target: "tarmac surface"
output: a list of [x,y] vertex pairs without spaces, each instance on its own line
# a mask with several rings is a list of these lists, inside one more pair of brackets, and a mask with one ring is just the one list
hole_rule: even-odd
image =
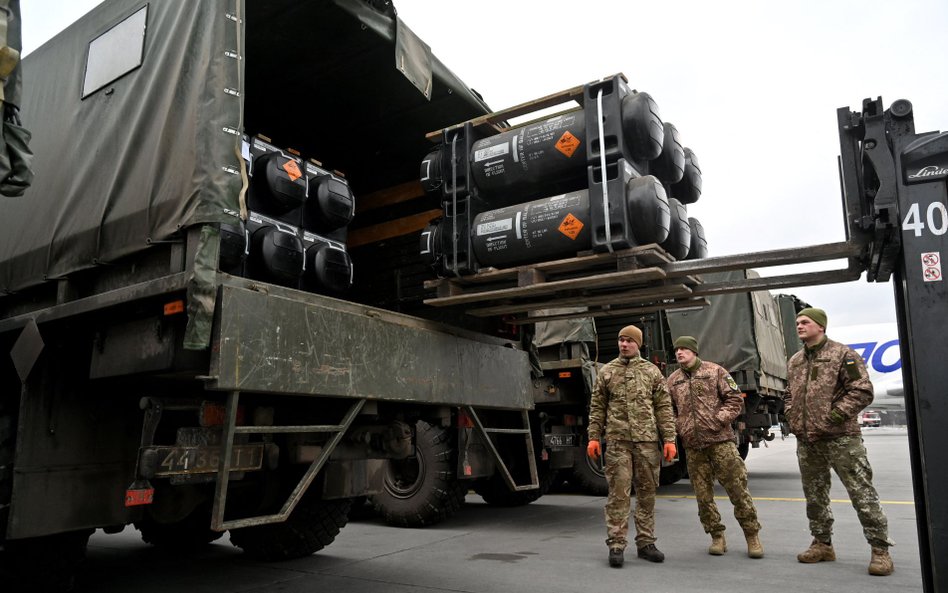
[[98,532],[90,539],[87,560],[80,573],[77,592],[225,592],[440,593],[486,593],[607,591],[694,592],[782,590],[806,592],[922,591],[917,536],[906,431],[898,428],[864,429],[864,436],[875,475],[874,481],[889,520],[896,571],[891,577],[873,577],[867,574],[870,551],[844,489],[834,476],[832,495],[836,519],[834,541],[838,561],[813,565],[799,564],[794,557],[810,543],[793,437],[751,451],[747,461],[751,488],[763,527],[761,538],[767,556],[759,560],[748,559],[743,537],[722,488],[719,507],[727,525],[728,553],[718,558],[706,554],[710,538],[702,531],[689,481],[660,488],[656,522],[657,546],[667,555],[664,564],[653,564],[637,558],[631,545],[622,570],[608,567],[603,514],[604,498],[571,493],[551,494],[520,508],[492,508],[471,492],[459,514],[441,525],[423,529],[393,528],[373,516],[351,520],[332,545],[308,558],[278,564],[249,561],[225,537],[195,555],[179,556],[145,545],[131,526],[116,536]]

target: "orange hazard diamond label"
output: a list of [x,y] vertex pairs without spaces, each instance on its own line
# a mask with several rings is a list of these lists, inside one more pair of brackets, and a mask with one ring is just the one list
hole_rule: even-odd
[[575,240],[585,225],[580,220],[570,213],[562,221],[558,228],[559,231],[571,239]]
[[300,178],[302,174],[298,165],[295,161],[289,159],[282,167],[290,177],[291,181],[295,181]]
[[571,157],[580,144],[580,140],[568,131],[566,131],[555,144],[556,149],[568,157]]

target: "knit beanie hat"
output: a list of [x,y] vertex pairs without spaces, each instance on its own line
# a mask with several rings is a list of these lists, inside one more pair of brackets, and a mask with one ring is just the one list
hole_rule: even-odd
[[821,309],[812,307],[802,309],[797,315],[797,317],[806,316],[826,330],[828,320],[825,311]]
[[699,354],[697,341],[694,337],[690,336],[681,336],[674,340],[673,344],[674,348],[685,348],[690,350],[696,354]]
[[641,348],[643,339],[642,331],[637,327],[633,325],[629,325],[621,329],[619,333],[619,337],[625,337],[630,339],[637,343],[637,345]]

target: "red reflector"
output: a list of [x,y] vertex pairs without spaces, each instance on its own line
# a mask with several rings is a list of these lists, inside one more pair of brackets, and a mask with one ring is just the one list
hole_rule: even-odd
[[743,392],[740,394],[741,398],[746,398],[747,396],[747,394]]
[[541,460],[544,461],[548,461],[549,459],[549,454],[547,450],[543,448],[541,455]]
[[563,424],[566,426],[573,426],[577,425],[577,419],[575,415],[570,415],[568,414],[563,416]]
[[125,506],[128,507],[151,504],[153,503],[154,487],[140,488],[133,488],[126,489],[125,500]]
[[465,464],[463,468],[463,472],[465,476],[470,476],[474,473],[473,472],[471,465],[467,464]]
[[[209,401],[203,401],[200,410],[199,422],[202,427],[224,426],[226,418],[226,405]],[[238,405],[236,419],[236,425],[240,426],[244,425],[245,415],[245,409],[243,405]]]
[[458,414],[457,420],[457,424],[459,428],[473,428],[474,424],[472,418],[464,410],[460,410]]
[[185,312],[184,300],[177,300],[164,304],[164,315],[169,316]]
[[562,371],[558,373],[558,377],[561,378],[568,378],[572,377],[572,372],[570,371]]

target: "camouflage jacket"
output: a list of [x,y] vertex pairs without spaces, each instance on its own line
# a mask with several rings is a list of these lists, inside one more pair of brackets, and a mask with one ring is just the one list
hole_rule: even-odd
[[620,357],[613,360],[600,369],[591,398],[588,431],[589,440],[601,440],[604,428],[608,440],[642,442],[675,442],[675,426],[672,406],[664,378],[655,365],[638,356],[630,359]]
[[697,368],[689,372],[679,367],[667,380],[668,389],[676,410],[676,428],[686,448],[701,449],[716,443],[735,440],[735,435],[731,425],[735,418],[743,411],[743,401],[740,391],[735,381],[725,369],[717,364],[700,360]]
[[[798,438],[808,442],[833,438],[845,435],[860,435],[857,415],[873,401],[873,390],[864,361],[854,350],[843,344],[825,338],[823,343],[812,348],[806,347],[791,358],[788,364],[788,387],[785,397],[785,415],[792,431]],[[830,413],[834,408],[846,418],[838,425],[831,424]]]

